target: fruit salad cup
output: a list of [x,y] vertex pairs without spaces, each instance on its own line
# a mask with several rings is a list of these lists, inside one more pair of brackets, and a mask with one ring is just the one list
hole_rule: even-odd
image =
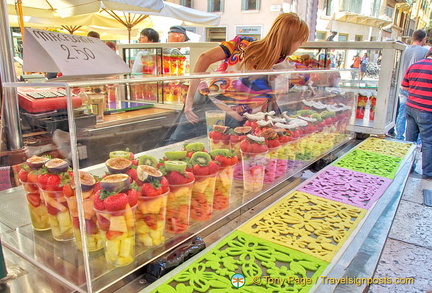
[[193,185],[194,181],[188,183],[180,185],[169,184],[170,191],[168,195],[167,203],[166,220],[166,230],[171,233],[177,234],[185,232],[189,229],[189,221],[191,198]]
[[225,140],[220,139],[222,140],[211,139],[210,137],[209,141],[210,145],[210,150],[220,149],[224,149],[231,150],[231,145],[229,139]]
[[[103,245],[102,235],[99,228],[97,224],[97,218],[96,213],[94,209],[94,193],[90,197],[84,198],[82,203],[84,211],[85,223],[85,233],[87,249],[90,252],[97,251],[103,248],[104,244]],[[72,197],[66,197],[69,208],[71,218],[74,232],[76,245],[79,250],[83,250],[82,245],[82,239],[80,229],[80,225],[78,213],[78,207],[76,195]]]
[[275,178],[279,178],[285,175],[287,171],[288,165],[289,149],[288,144],[283,144],[279,149],[277,155],[276,175]]
[[252,153],[242,152],[243,175],[244,187],[245,191],[250,192],[254,192],[262,190],[264,181],[265,170],[267,162],[266,154],[269,152],[256,153]]
[[266,155],[267,161],[265,167],[264,183],[268,184],[273,183],[276,177],[276,172],[278,157],[278,151],[280,147],[275,147],[277,148],[269,148],[269,150],[267,154]]
[[216,178],[218,173],[207,175],[195,175],[195,181],[193,185],[192,192],[191,200],[190,215],[193,220],[200,221],[206,221],[210,219],[212,214],[215,189]]
[[121,267],[132,263],[135,257],[135,221],[136,205],[131,208],[128,203],[125,209],[117,211],[95,210],[97,217],[99,227],[102,232],[104,243],[105,258],[107,263],[116,267]]
[[39,231],[45,231],[51,228],[49,220],[49,217],[46,206],[45,201],[39,191],[38,185],[34,183],[22,182],[20,181],[23,187],[26,194],[26,198],[28,203],[28,207],[30,214],[32,225],[34,230]]
[[227,167],[220,169],[218,175],[216,176],[216,180],[214,196],[213,201],[213,209],[218,210],[224,210],[228,208],[230,203],[231,188],[232,186],[234,170],[234,166],[227,166]]
[[165,240],[164,234],[167,202],[169,191],[165,193],[157,196],[138,196],[138,203],[136,215],[136,228],[138,241],[148,247],[156,246],[162,244]]
[[44,199],[48,211],[52,235],[55,240],[60,241],[67,241],[73,239],[74,237],[73,227],[70,215],[68,204],[63,192],[64,191],[51,191],[39,189]]

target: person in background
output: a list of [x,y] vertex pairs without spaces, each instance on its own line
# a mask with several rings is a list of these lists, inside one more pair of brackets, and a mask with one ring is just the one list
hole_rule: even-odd
[[408,67],[401,84],[401,88],[409,93],[406,103],[406,141],[417,142],[419,135],[422,143],[422,179],[432,180],[432,94],[432,50],[429,50],[426,55],[426,58],[415,63]]
[[[357,69],[359,68],[361,63],[361,59],[359,55],[359,53],[355,53],[357,54],[353,57],[353,62],[351,66],[352,69]],[[352,78],[354,81],[357,77],[357,71],[353,71],[352,73],[351,71]]]
[[[139,43],[158,43],[159,41],[159,33],[155,30],[151,28],[146,28],[141,31],[139,39],[138,38]],[[149,55],[148,51],[142,50],[144,51],[139,51],[135,57],[134,60],[132,68],[132,73],[143,73],[142,70],[142,59]]]
[[[400,76],[403,77],[408,67],[412,64],[418,61],[423,59],[428,51],[428,48],[423,47],[426,41],[426,30],[415,30],[412,36],[412,44],[406,48],[403,54],[403,59],[400,70]],[[395,128],[396,134],[395,138],[399,140],[405,140],[406,118],[405,112],[407,97],[408,99],[408,93],[409,92],[400,87],[399,94],[399,105],[395,124]]]
[[360,68],[360,74],[359,79],[361,80],[363,79],[367,69],[367,63],[369,62],[369,58],[367,53],[364,53],[364,54],[361,59]]
[[[236,36],[233,40],[223,42],[219,45],[201,54],[198,59],[193,70],[194,73],[205,73],[210,65],[218,61],[222,61],[217,70],[223,72],[234,72],[242,70],[271,70],[275,64],[283,62],[286,58],[298,49],[300,45],[308,39],[309,33],[308,25],[296,13],[282,13],[275,20],[269,32],[263,39],[259,40],[246,36]],[[244,101],[238,98],[235,104],[226,103],[225,97],[211,99],[206,95],[196,95],[200,81],[192,78],[188,91],[179,125],[171,136],[170,143],[184,140],[186,135],[197,136],[205,134],[205,110],[218,109],[226,111],[226,125],[232,127],[240,126],[244,119],[243,114],[257,112],[268,106],[269,99],[258,99],[251,102],[247,96]],[[193,107],[197,105],[195,99],[201,103],[199,109]],[[204,88],[201,92],[205,93],[209,90]],[[259,82],[265,82],[265,79],[258,79]]]
[[328,41],[334,41],[334,39],[336,36],[338,32],[336,31],[331,31],[331,35],[325,40]]
[[100,39],[100,34],[98,32],[94,31],[89,31],[87,35],[87,37],[91,37]]
[[118,50],[117,49],[116,43],[112,41],[106,41],[106,43],[105,41],[106,45],[114,51]]
[[188,36],[187,35],[186,30],[184,27],[180,26],[171,26],[169,31],[168,34],[168,42],[186,42],[190,40]]

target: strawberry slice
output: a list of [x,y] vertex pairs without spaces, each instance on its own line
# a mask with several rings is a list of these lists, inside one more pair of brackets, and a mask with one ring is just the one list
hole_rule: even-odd
[[40,196],[39,193],[28,193],[26,196],[28,201],[32,206],[37,207],[41,204]]
[[120,211],[125,209],[127,204],[129,203],[129,199],[126,193],[116,193],[118,194],[110,195],[103,200],[105,207],[106,210],[111,211]]
[[117,231],[111,231],[111,230],[106,233],[106,237],[108,240],[112,240],[123,235],[123,232]]

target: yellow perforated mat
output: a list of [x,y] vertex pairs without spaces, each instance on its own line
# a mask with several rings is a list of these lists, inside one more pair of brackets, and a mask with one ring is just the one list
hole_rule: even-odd
[[401,158],[405,157],[409,150],[412,147],[412,143],[401,142],[381,139],[377,138],[373,138],[371,137],[366,140],[356,148],[363,150],[369,151],[385,155],[395,156]]

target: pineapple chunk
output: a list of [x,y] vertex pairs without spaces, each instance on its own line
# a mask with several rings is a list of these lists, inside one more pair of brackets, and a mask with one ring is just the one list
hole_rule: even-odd
[[135,239],[132,237],[131,237],[121,240],[120,247],[119,255],[125,258],[133,256],[134,254]]
[[128,230],[128,228],[126,220],[124,216],[112,216],[110,219],[110,225],[109,230],[123,232],[127,232]]
[[64,212],[62,213],[58,213],[57,216],[58,221],[60,228],[60,229],[62,232],[63,233],[72,228],[72,224],[69,213],[68,212]]
[[120,250],[121,241],[118,239],[114,239],[116,240],[107,240],[106,242],[105,255],[108,262],[111,263],[115,261],[118,257]]

